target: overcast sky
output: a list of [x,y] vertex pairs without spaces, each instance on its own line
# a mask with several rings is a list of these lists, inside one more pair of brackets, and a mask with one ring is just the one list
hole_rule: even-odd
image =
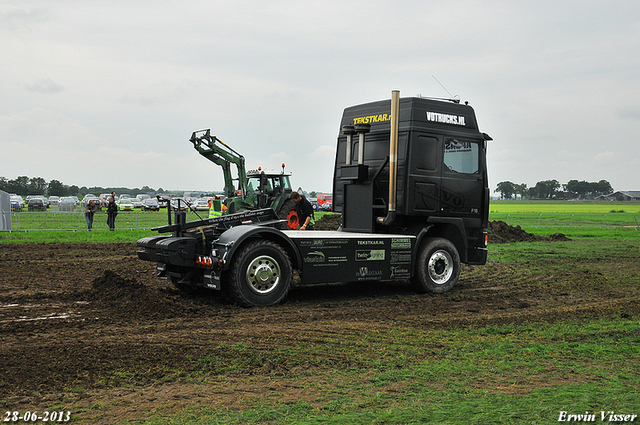
[[387,1],[178,1],[3,0],[0,6],[0,175],[9,179],[24,176],[59,180],[68,185],[89,186],[161,187],[166,190],[222,190],[222,170],[199,155],[188,140],[193,131],[206,128],[246,157],[248,168],[276,169],[285,161],[295,188],[330,192],[339,122],[344,107],[390,97],[391,90],[400,90],[401,97],[458,95],[475,108],[480,130],[492,136],[488,157],[491,188],[506,180],[531,186],[542,180],[608,180],[616,190],[640,190],[640,4],[637,0],[623,1]]

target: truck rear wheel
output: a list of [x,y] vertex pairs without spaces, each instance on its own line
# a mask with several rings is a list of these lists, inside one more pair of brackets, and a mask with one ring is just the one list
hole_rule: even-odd
[[457,282],[459,277],[461,267],[459,254],[455,246],[448,240],[441,238],[427,238],[423,243],[418,254],[416,261],[416,267],[412,281],[415,290],[420,293],[445,293],[452,289]]
[[244,307],[265,306],[277,304],[282,301],[287,294],[291,283],[292,271],[291,263],[287,254],[278,244],[265,240],[256,240],[249,242],[235,255],[230,268],[225,274],[226,289],[233,300]]

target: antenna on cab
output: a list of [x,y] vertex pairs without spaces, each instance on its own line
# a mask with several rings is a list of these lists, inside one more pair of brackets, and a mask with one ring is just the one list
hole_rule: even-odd
[[457,95],[452,95],[440,81],[433,75],[432,76],[445,91],[451,96],[451,100],[456,103],[459,103],[460,101],[460,97]]

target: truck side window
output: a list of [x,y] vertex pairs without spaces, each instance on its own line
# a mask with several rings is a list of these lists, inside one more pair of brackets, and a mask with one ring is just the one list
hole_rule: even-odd
[[476,142],[463,141],[455,139],[445,139],[444,163],[449,171],[466,174],[476,174],[479,170],[479,146]]
[[437,152],[438,142],[438,138],[419,135],[415,140],[413,148],[415,153],[420,153],[411,157],[417,171],[435,171],[437,168],[437,162],[438,156]]

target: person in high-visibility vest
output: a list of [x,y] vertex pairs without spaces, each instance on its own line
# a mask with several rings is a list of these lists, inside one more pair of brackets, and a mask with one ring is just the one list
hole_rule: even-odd
[[209,200],[209,214],[208,218],[212,218],[220,216],[224,213],[227,209],[226,205],[222,204],[222,202],[218,196],[213,197],[215,198]]

